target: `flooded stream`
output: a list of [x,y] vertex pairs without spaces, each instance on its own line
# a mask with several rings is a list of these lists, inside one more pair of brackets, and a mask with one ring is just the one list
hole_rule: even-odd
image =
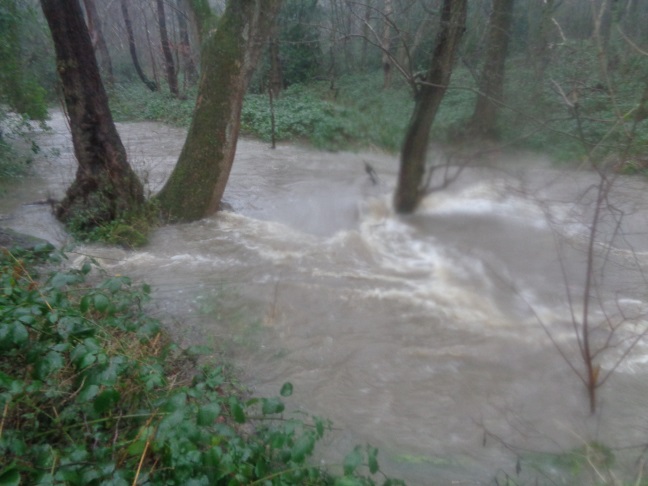
[[[515,446],[536,451],[557,451],[595,439],[615,447],[648,442],[645,408],[648,395],[648,345],[641,342],[600,391],[600,412],[590,418],[584,387],[549,340],[542,324],[580,367],[569,312],[581,310],[593,206],[597,176],[583,172],[558,171],[542,158],[504,155],[465,169],[460,179],[447,190],[427,196],[415,216],[395,216],[390,205],[397,169],[397,157],[377,152],[328,153],[286,144],[272,150],[263,142],[241,139],[225,199],[233,209],[198,222],[159,228],[147,247],[134,251],[87,245],[75,248],[75,255],[93,255],[110,271],[150,282],[154,289],[154,306],[183,345],[205,344],[230,354],[245,381],[260,394],[275,395],[286,380],[296,386],[290,407],[332,419],[337,428],[326,438],[322,458],[338,462],[340,453],[367,442],[379,447],[384,470],[413,484],[487,484],[502,470],[515,474],[516,456],[491,438],[484,444],[484,429]],[[596,324],[623,316],[632,331],[644,329],[648,300],[642,271],[648,263],[648,188],[643,181],[619,178],[609,199],[624,217],[620,227],[612,217],[602,221],[595,261],[605,263],[596,274],[596,299],[605,306],[592,315]],[[36,174],[0,202],[3,224],[62,245],[69,239],[44,206],[28,202],[61,196],[76,172],[68,132],[61,114],[54,114],[51,131],[38,137],[45,151],[56,149],[56,155],[37,161]],[[152,192],[160,188],[175,162],[184,140],[184,131],[153,123],[132,123],[118,125],[132,162]],[[365,161],[375,168],[381,181],[374,186],[364,172]],[[610,369],[621,350],[603,355],[603,370]]]

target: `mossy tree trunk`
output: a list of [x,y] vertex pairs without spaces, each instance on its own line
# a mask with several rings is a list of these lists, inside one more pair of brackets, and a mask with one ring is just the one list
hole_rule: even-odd
[[56,211],[57,216],[64,222],[75,224],[78,229],[85,230],[102,225],[138,208],[144,201],[142,185],[128,163],[125,149],[117,132],[109,109],[107,96],[99,72],[87,26],[78,0],[41,0],[41,5],[51,32],[56,52],[57,70],[62,82],[64,99],[69,117],[75,156],[78,162],[76,177]]
[[166,184],[157,196],[163,215],[171,221],[190,221],[202,218],[218,210],[233,163],[240,126],[240,117],[243,99],[250,79],[271,30],[280,5],[280,0],[230,0],[216,28],[202,33],[203,45],[201,60],[201,75],[198,94],[192,122],[178,162]]
[[455,57],[465,28],[467,8],[466,0],[444,0],[441,17],[441,27],[437,37],[430,67],[424,78],[418,85],[415,97],[415,107],[407,129],[401,151],[399,176],[394,201],[395,210],[400,213],[412,213],[425,193],[424,176],[430,129],[451,78]]

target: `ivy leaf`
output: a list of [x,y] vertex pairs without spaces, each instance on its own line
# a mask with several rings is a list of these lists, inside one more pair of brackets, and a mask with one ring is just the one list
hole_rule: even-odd
[[62,368],[64,364],[64,360],[62,355],[58,352],[54,351],[50,351],[43,357],[38,362],[36,368],[36,377],[40,379],[44,379],[54,372]]
[[285,383],[284,383],[281,389],[280,394],[282,397],[288,397],[292,395],[293,391],[293,387],[292,383],[288,382],[287,382]]
[[81,300],[79,306],[80,311],[85,314],[89,310],[92,298],[92,296],[90,295],[85,295]]
[[375,474],[379,469],[378,461],[377,460],[378,450],[376,447],[368,446],[367,447],[368,463],[369,469],[371,474]]
[[90,262],[89,261],[85,261],[80,271],[83,275],[86,275],[90,273],[92,266]]
[[99,392],[99,386],[94,384],[90,384],[92,385],[85,386],[79,394],[78,397],[83,402],[92,400]]
[[94,399],[93,406],[96,412],[101,414],[106,412],[110,409],[114,407],[119,401],[121,397],[120,393],[116,390],[111,388],[103,391]]
[[20,483],[20,476],[17,469],[13,465],[0,471],[0,486],[18,486]]
[[285,408],[284,403],[280,399],[276,398],[269,399],[263,399],[262,412],[265,415],[277,414],[283,412]]
[[15,322],[13,328],[12,332],[13,344],[21,344],[25,343],[28,339],[28,332],[26,328],[23,324],[19,322]]
[[362,462],[363,456],[360,447],[356,446],[353,451],[345,456],[343,465],[344,469],[344,474],[349,476],[352,475],[357,468]]
[[200,407],[197,416],[197,424],[200,426],[207,426],[213,424],[221,412],[221,406],[217,403],[210,403]]
[[313,436],[309,434],[306,434],[299,437],[293,446],[291,450],[291,459],[292,461],[300,464],[304,462],[306,457],[310,455],[314,448],[315,440]]
[[105,313],[108,309],[110,305],[110,301],[107,296],[101,293],[98,293],[93,296],[93,301],[94,307],[97,311],[101,313]]
[[234,419],[237,423],[246,423],[246,418],[244,410],[240,403],[233,396],[230,402],[230,406],[232,415]]

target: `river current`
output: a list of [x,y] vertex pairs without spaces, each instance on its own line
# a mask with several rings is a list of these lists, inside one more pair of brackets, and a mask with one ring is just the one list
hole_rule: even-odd
[[[648,441],[645,407],[648,396],[648,343],[641,341],[600,390],[598,414],[590,417],[585,388],[556,349],[557,344],[580,370],[571,315],[580,320],[597,176],[588,172],[559,170],[539,156],[492,153],[467,167],[450,188],[427,196],[414,216],[395,215],[390,204],[398,165],[396,156],[375,151],[328,153],[284,143],[272,150],[263,142],[241,138],[225,198],[232,208],[198,222],[157,228],[146,247],[132,251],[85,244],[74,248],[71,258],[79,263],[87,254],[96,258],[109,272],[130,275],[153,285],[153,307],[182,345],[204,344],[231,357],[244,381],[259,394],[276,395],[284,381],[293,382],[295,393],[287,401],[290,409],[332,418],[335,428],[324,441],[321,456],[324,462],[339,462],[341,453],[368,442],[380,448],[379,459],[386,472],[414,484],[487,484],[502,471],[515,476],[517,454],[504,447],[495,437],[520,450],[560,451],[595,439],[617,448]],[[624,324],[615,337],[627,337],[645,329],[648,304],[644,271],[648,262],[648,187],[642,180],[619,177],[608,199],[613,210],[603,215],[594,247],[593,326]],[[39,199],[61,197],[76,172],[69,134],[63,115],[54,112],[49,131],[37,136],[46,156],[35,160],[35,175],[9,191],[0,203],[3,224],[65,246],[70,240]],[[156,123],[130,123],[117,125],[134,166],[152,193],[160,188],[178,157],[186,132]],[[602,372],[611,369],[623,351],[623,345],[601,355]],[[376,185],[365,174],[364,163],[370,163],[380,178]],[[537,478],[523,455],[522,473]]]

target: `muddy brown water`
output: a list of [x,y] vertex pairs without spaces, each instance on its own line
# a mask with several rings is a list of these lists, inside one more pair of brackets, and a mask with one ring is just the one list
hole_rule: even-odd
[[[336,428],[325,440],[319,458],[333,464],[356,444],[370,443],[380,448],[380,461],[386,472],[415,484],[488,484],[501,470],[515,475],[516,456],[491,438],[484,443],[484,428],[516,447],[537,451],[558,451],[594,439],[616,447],[648,441],[645,413],[648,396],[648,346],[642,340],[600,391],[600,413],[590,417],[583,387],[542,330],[539,319],[571,357],[576,355],[569,310],[581,311],[588,237],[596,176],[583,172],[557,170],[539,156],[493,156],[487,164],[466,168],[458,182],[445,191],[427,196],[416,215],[401,218],[389,207],[397,168],[397,157],[378,152],[328,153],[286,144],[273,150],[260,141],[241,139],[225,198],[233,209],[198,222],[158,228],[145,248],[130,251],[93,245],[74,247],[73,262],[94,255],[109,271],[148,281],[154,288],[154,307],[183,345],[202,344],[229,353],[245,381],[260,394],[276,395],[283,382],[292,381],[296,390],[288,402],[291,409],[332,418]],[[635,331],[646,327],[646,283],[642,273],[648,260],[648,187],[641,180],[619,178],[610,199],[625,216],[618,227],[613,217],[605,216],[595,250],[597,259],[596,296],[611,320],[622,314]],[[74,175],[75,167],[66,123],[60,113],[54,113],[50,132],[39,134],[39,144],[49,156],[36,161],[35,174],[9,190],[0,203],[3,224],[65,246],[71,241],[43,204],[29,204],[48,197],[60,197]],[[152,193],[161,187],[181,149],[185,131],[154,123],[130,123],[118,125],[131,159]],[[365,161],[375,167],[381,182],[374,186],[363,171]],[[602,356],[603,370],[612,367],[618,350]],[[603,310],[595,309],[592,322],[605,322]],[[521,472],[535,477],[524,457]]]

